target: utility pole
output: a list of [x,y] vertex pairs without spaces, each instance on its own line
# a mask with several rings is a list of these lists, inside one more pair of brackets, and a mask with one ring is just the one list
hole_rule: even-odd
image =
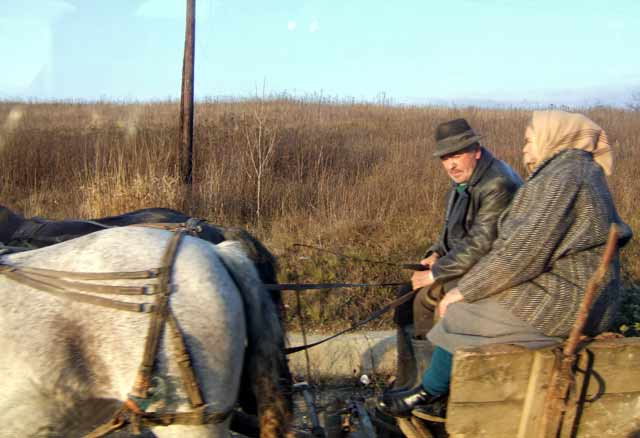
[[179,151],[180,169],[181,177],[184,183],[191,186],[193,179],[193,137],[194,115],[194,70],[195,48],[195,0],[186,0],[187,11],[186,17],[185,45],[184,50],[181,93],[180,116],[180,130]]

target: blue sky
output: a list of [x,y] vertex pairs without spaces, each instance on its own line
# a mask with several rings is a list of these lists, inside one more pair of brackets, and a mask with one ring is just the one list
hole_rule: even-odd
[[[640,90],[640,0],[593,1],[509,0],[408,0],[396,2],[369,0],[254,0],[197,0],[196,97],[251,97],[265,89],[267,94],[287,93],[296,96],[326,96],[331,98],[376,101],[382,98],[398,103],[532,102],[561,104],[600,103],[625,103],[634,90]],[[4,60],[0,81],[0,98],[148,100],[179,97],[184,37],[185,0],[0,0],[0,59]]]

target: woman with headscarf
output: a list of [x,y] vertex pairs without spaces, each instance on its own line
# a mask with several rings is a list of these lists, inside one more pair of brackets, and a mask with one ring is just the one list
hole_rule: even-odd
[[[525,131],[524,161],[531,174],[498,222],[498,237],[489,253],[475,265],[441,301],[438,308],[441,319],[428,334],[429,340],[436,346],[429,369],[425,372],[422,384],[411,390],[385,394],[378,402],[379,409],[392,416],[407,416],[411,414],[432,421],[444,421],[453,354],[458,348],[500,343],[516,344],[531,348],[541,348],[561,341],[567,337],[574,323],[588,280],[598,266],[612,223],[618,226],[618,249],[631,238],[631,230],[619,218],[604,175],[611,175],[613,168],[612,152],[605,131],[584,115],[557,111],[536,111]],[[619,259],[617,254],[596,297],[584,330],[585,334],[592,335],[609,330],[620,303],[619,287],[620,275]]]

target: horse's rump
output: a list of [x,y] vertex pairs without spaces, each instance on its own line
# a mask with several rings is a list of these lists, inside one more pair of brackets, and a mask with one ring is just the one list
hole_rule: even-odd
[[[12,431],[21,436],[54,436],[61,419],[78,412],[89,403],[109,405],[110,401],[124,400],[131,388],[140,359],[149,321],[148,315],[127,313],[69,301],[11,282],[0,275],[0,335],[4,349],[0,369],[5,383],[0,394],[0,418],[6,431]],[[178,251],[174,269],[175,289],[171,297],[171,306],[181,326],[206,403],[218,404],[220,410],[233,404],[238,390],[246,330],[249,347],[259,354],[276,351],[283,340],[270,341],[265,336],[252,339],[257,331],[281,338],[282,334],[272,303],[266,296],[249,261],[243,257],[237,245],[227,244],[218,249],[201,240],[186,237]],[[170,233],[163,231],[135,227],[107,230],[44,249],[4,257],[3,261],[11,264],[80,272],[118,272],[142,270],[157,267]],[[179,371],[169,358],[169,348],[162,339],[157,359],[156,374],[165,380],[167,391],[164,408],[184,409],[184,394],[178,380]],[[271,378],[284,373],[274,367],[287,366],[281,351],[275,359],[262,358],[267,367],[251,367],[251,376]],[[39,415],[37,431],[15,419],[24,420],[26,412]],[[281,394],[281,382],[271,383],[273,400],[287,400]],[[259,330],[257,325],[276,322],[276,327]],[[262,412],[269,410],[266,403],[260,402]],[[257,316],[257,308],[271,315]],[[233,280],[226,269],[227,265],[234,271]],[[141,297],[117,298],[135,301]],[[266,344],[255,348],[255,340]],[[251,314],[256,319],[249,322],[246,317]],[[63,433],[70,437],[68,426]],[[108,283],[122,284],[122,280]]]

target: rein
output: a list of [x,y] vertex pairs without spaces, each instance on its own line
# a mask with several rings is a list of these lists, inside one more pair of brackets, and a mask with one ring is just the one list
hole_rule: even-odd
[[355,256],[347,255],[323,248],[305,244],[295,243],[293,246],[309,248],[317,251],[322,252],[328,253],[339,257],[364,263],[390,266],[402,269],[410,270],[415,271],[424,271],[430,268],[428,266],[417,263],[396,263],[384,261],[367,259]]
[[[293,347],[285,348],[285,355],[293,354],[300,351],[304,351],[352,331],[378,318],[387,312],[400,306],[413,298],[413,297],[419,289],[412,290],[389,303],[380,309],[374,312],[364,319],[355,323],[350,327],[316,342],[310,344],[306,344],[306,336],[304,340],[305,345]],[[382,287],[403,287],[407,288],[411,287],[411,283],[406,282],[402,283],[329,283],[307,284],[265,284],[266,290],[293,291],[313,290],[322,289],[353,288]],[[367,259],[343,254],[323,248],[310,245],[296,243],[293,246],[303,247],[313,249],[317,251],[329,253],[339,257],[365,263],[391,266],[402,269],[406,269],[414,271],[424,271],[430,268],[429,266],[413,263],[395,263],[383,261]]]
[[265,284],[264,286],[267,290],[278,291],[293,291],[316,290],[327,289],[350,288],[390,287],[397,287],[410,285],[410,283],[405,282],[401,283],[311,283],[303,284],[295,283]]
[[[366,318],[356,323],[350,327],[335,334],[318,341],[311,344],[306,344],[306,337],[304,341],[305,345],[300,346],[285,348],[285,354],[287,355],[306,350],[313,347],[333,339],[341,335],[352,331],[379,317],[385,313],[400,306],[410,300],[421,288],[410,291],[389,303],[377,311],[372,313]],[[440,298],[435,291],[434,287],[427,288],[425,300],[435,309],[437,306]],[[388,283],[386,284],[355,284],[347,287],[366,287],[383,286],[410,287],[411,283]],[[290,289],[284,288],[278,290],[296,290],[297,293],[299,289]],[[319,287],[310,287],[307,289],[316,289]],[[320,286],[318,285],[301,285],[304,286]],[[270,287],[275,285],[266,285]],[[328,286],[326,284],[321,286]],[[303,319],[299,313],[300,318]]]
[[410,300],[419,289],[414,289],[389,303],[380,309],[374,312],[366,318],[354,324],[350,327],[316,342],[310,344],[293,347],[285,348],[285,354],[288,355],[311,348],[333,339],[341,335],[352,331],[379,317],[385,313],[400,306]]
[[[264,285],[267,290],[276,291],[294,291],[298,292],[309,290],[348,288],[397,287],[409,287],[412,285],[407,282],[397,282],[393,283],[316,283],[298,284],[294,283],[266,284]],[[293,354],[300,351],[304,351],[333,339],[344,334],[352,331],[376,319],[385,313],[400,306],[411,299],[418,290],[412,290],[391,302],[379,310],[374,312],[366,318],[354,324],[348,328],[314,343],[306,344],[306,335],[303,333],[305,345],[293,347],[285,348],[285,355]],[[344,258],[372,264],[379,264],[417,271],[423,271],[429,268],[421,264],[400,264],[382,261],[376,261],[342,254],[325,249],[304,244],[294,244],[294,246],[307,247],[318,251],[325,252]],[[302,323],[302,317],[300,313],[299,316]]]

